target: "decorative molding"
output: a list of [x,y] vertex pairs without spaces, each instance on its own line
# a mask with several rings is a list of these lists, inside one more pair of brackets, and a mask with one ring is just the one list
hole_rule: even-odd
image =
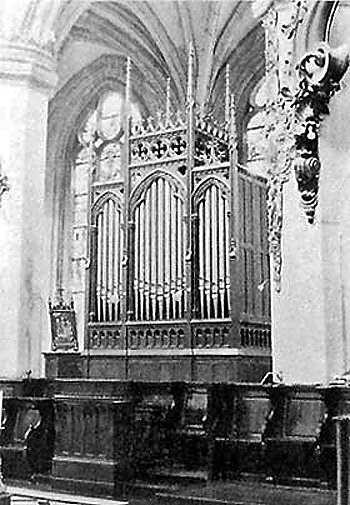
[[60,14],[61,8],[70,0],[22,0],[20,3],[16,2],[10,2],[1,9],[0,32],[0,41],[21,44],[44,51],[54,56],[56,52],[56,40],[54,32],[54,25]]
[[306,215],[307,219],[310,224],[314,223],[316,209],[318,204],[319,181],[321,166],[319,155],[319,134],[320,126],[325,116],[329,114],[329,103],[333,95],[340,90],[340,82],[349,66],[349,54],[346,45],[333,50],[324,44],[313,52],[306,54],[297,67],[299,74],[299,89],[294,98],[293,105],[295,112],[295,144],[296,158],[294,164],[294,170],[301,198],[301,203]]
[[58,81],[58,75],[56,71],[54,58],[47,52],[38,47],[30,46],[23,42],[4,41],[0,39],[0,78],[3,79],[24,81],[28,82],[33,86],[47,90],[50,94],[55,88]]

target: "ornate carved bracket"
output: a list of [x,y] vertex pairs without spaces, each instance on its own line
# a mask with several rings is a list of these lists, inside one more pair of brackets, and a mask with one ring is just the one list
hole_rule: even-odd
[[2,197],[5,192],[9,191],[10,187],[9,183],[8,182],[8,177],[5,175],[1,175],[0,173],[0,207],[1,205]]
[[323,44],[314,52],[306,54],[298,66],[299,78],[299,89],[295,96],[293,104],[295,111],[295,147],[296,155],[294,165],[294,169],[298,186],[301,196],[301,202],[309,223],[313,223],[318,202],[319,180],[321,165],[319,155],[319,130],[324,117],[329,114],[329,103],[331,98],[340,88],[340,82],[349,66],[349,59],[348,48],[344,45],[332,51],[327,45]]

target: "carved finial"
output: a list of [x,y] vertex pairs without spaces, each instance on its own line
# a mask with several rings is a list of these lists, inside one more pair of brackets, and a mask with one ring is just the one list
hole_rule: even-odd
[[193,91],[194,83],[194,61],[195,55],[193,42],[191,40],[188,58],[188,72],[187,93],[187,104],[188,106],[193,104],[194,102],[194,95]]
[[165,127],[166,126],[164,122],[163,124],[163,115],[162,111],[157,111],[156,116],[157,121],[156,122],[156,128],[160,128],[161,129]]
[[237,139],[236,128],[236,111],[234,94],[232,92],[230,99],[230,114],[229,118],[230,130],[230,143],[232,148],[236,148]]
[[169,123],[170,121],[171,108],[170,97],[170,79],[168,76],[167,80],[166,95],[166,100],[165,119],[165,123],[166,127]]
[[229,126],[230,120],[230,67],[228,63],[226,66],[226,72],[225,93],[225,125]]
[[56,300],[57,305],[64,305],[64,288],[60,284],[56,289]]
[[131,88],[130,81],[131,65],[131,61],[130,57],[127,58],[126,69],[126,77],[125,96],[125,100],[127,105],[129,104],[130,98],[130,86]]

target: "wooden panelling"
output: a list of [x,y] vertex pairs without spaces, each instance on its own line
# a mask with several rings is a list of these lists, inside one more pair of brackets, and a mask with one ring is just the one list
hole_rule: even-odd
[[[205,358],[196,356],[200,365],[196,371],[206,377],[206,383],[189,383],[172,379],[192,373],[196,367],[188,356],[171,366],[172,356],[153,363],[152,357],[130,357],[131,373],[135,374],[134,381],[88,380],[23,381],[2,384],[5,394],[5,428],[0,436],[4,476],[16,478],[27,477],[34,473],[50,472],[53,484],[90,489],[92,484],[112,494],[118,483],[132,480],[136,476],[143,479],[153,478],[161,468],[163,475],[181,469],[190,472],[200,470],[209,478],[232,479],[244,474],[253,474],[263,479],[269,477],[278,482],[335,485],[335,434],[333,416],[348,412],[350,394],[347,388],[321,388],[301,386],[261,386],[257,384],[216,383],[208,378],[219,378],[224,362],[212,357],[205,364]],[[137,381],[139,370],[147,367],[154,369],[154,382]],[[35,420],[40,421],[34,430],[30,426]],[[215,374],[212,368],[214,362],[217,368]],[[173,377],[167,377],[171,369]],[[24,396],[29,391],[32,397]]]
[[52,474],[54,479],[78,480],[100,482],[113,490],[116,479],[121,479],[125,478],[131,464],[129,460],[132,435],[133,431],[132,414],[133,410],[131,402],[126,398],[111,397],[105,394],[97,397],[93,395],[80,399],[76,396],[56,396],[55,401],[56,437],[55,454]]
[[131,381],[151,381],[155,382],[172,381],[191,381],[191,358],[186,356],[178,357],[169,356],[165,357],[151,357],[141,356],[139,357],[130,357],[128,363],[128,376]]

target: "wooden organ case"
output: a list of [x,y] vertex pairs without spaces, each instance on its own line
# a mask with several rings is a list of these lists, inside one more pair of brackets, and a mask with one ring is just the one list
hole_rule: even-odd
[[120,135],[110,138],[101,135],[97,129],[90,147],[93,167],[90,174],[88,299],[85,347],[80,356],[82,377],[140,381],[232,382],[243,381],[260,381],[270,367],[271,346],[269,276],[266,206],[266,182],[238,166],[237,159],[234,101],[227,98],[226,121],[222,128],[196,113],[190,69],[186,112],[171,114],[168,103],[165,114],[159,114],[157,118],[136,123],[126,117]]

